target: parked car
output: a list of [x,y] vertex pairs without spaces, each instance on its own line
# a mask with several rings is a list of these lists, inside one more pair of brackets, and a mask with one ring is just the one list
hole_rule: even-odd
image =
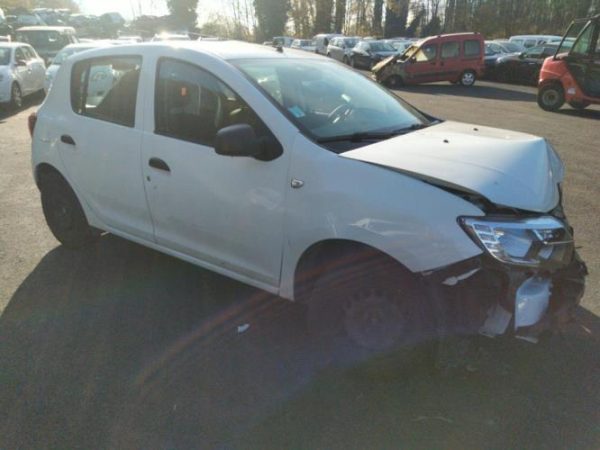
[[499,59],[507,55],[519,55],[523,50],[518,50],[520,46],[513,44],[512,50],[517,49],[517,51],[510,51],[508,45],[504,45],[495,41],[485,41],[485,52],[484,56],[485,72],[485,76],[488,78],[495,78],[496,66]]
[[327,48],[329,44],[331,39],[335,37],[343,36],[339,34],[334,34],[328,33],[330,34],[319,34],[314,36],[313,40],[315,43],[315,47],[316,47],[315,51],[317,54],[326,55],[327,53]]
[[32,27],[25,27],[21,28],[16,31],[16,40],[20,42],[25,42],[33,46],[36,51],[44,60],[46,64],[50,64],[52,60],[65,45],[73,44],[78,42],[75,33],[75,29],[71,27],[59,27],[36,26]]
[[393,56],[398,55],[398,51],[391,45],[383,41],[361,41],[350,51],[350,65],[355,68],[362,68],[371,69],[380,62]]
[[295,39],[292,43],[291,48],[296,49],[302,50],[314,53],[316,49],[315,42],[311,40],[307,39]]
[[346,64],[350,64],[350,58],[352,53],[352,49],[357,45],[360,39],[359,37],[349,37],[345,36],[343,37],[336,37],[332,38],[327,48],[327,56],[337,60]]
[[[77,249],[94,241],[103,230],[306,305],[308,329],[333,362],[348,355],[359,359],[440,335],[517,335],[531,339],[571,318],[583,294],[586,270],[575,250],[572,230],[563,212],[560,188],[565,168],[546,139],[520,133],[438,120],[419,112],[366,77],[335,62],[303,52],[279,52],[272,48],[237,42],[193,42],[175,47],[165,44],[102,48],[78,54],[66,60],[47,99],[30,119],[33,173],[49,228],[63,245]],[[115,75],[107,91],[90,99],[85,83],[95,66],[110,65]]]
[[292,43],[295,40],[291,37],[283,36],[277,36],[272,38],[272,45],[278,47],[276,46],[286,47],[290,47]]
[[372,71],[376,80],[391,87],[397,87],[404,84],[411,84],[446,81],[471,87],[484,72],[484,44],[483,37],[478,33],[457,33],[430,37],[417,42],[402,54],[386,60],[373,67]]
[[24,97],[40,92],[43,88],[45,68],[43,60],[30,45],[17,42],[12,43],[0,42],[0,106],[16,109],[21,108]]
[[547,111],[558,111],[566,101],[571,107],[579,110],[584,109],[591,104],[600,104],[600,14],[590,18],[580,19],[573,22],[566,33],[566,38],[553,57],[546,59],[543,64],[539,78],[538,91],[538,103],[541,108]]
[[401,54],[405,52],[409,47],[413,45],[415,41],[406,39],[386,39],[385,42],[391,45],[395,48],[398,53]]
[[[60,51],[47,68],[45,73],[44,90],[47,93],[50,89],[58,71],[61,66],[66,59],[80,52],[112,44],[106,40],[106,42],[98,41],[99,42],[71,44],[67,46]],[[91,79],[95,81],[98,77],[92,76]]]
[[521,45],[526,49],[537,47],[547,44],[551,41],[554,41],[562,39],[560,36],[550,35],[520,35],[516,36],[509,37],[509,42],[515,43]]
[[162,34],[158,34],[153,37],[152,42],[169,41],[189,41],[192,39],[186,34],[164,33],[160,33]]
[[495,79],[502,82],[509,82],[533,85],[537,85],[541,68],[543,63],[546,58],[555,54],[557,47],[545,45],[528,49],[522,53],[503,56],[497,59],[495,70]]
[[130,43],[141,43],[143,42],[143,38],[141,36],[137,35],[121,35],[115,40]]

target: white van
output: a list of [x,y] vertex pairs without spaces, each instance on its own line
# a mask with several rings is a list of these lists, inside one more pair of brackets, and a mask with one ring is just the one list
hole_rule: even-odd
[[327,54],[327,49],[329,45],[332,38],[337,37],[344,37],[340,34],[319,34],[314,36],[313,40],[315,43],[316,50],[314,51],[318,54],[325,55]]
[[509,37],[509,41],[520,45],[525,48],[529,48],[536,47],[542,45],[551,41],[558,41],[559,44],[562,39],[562,36],[546,35],[520,35],[516,36]]
[[[108,232],[217,272],[307,306],[308,328],[334,360],[342,347],[356,356],[379,353],[435,336],[474,334],[535,336],[572,315],[583,294],[586,270],[575,250],[573,232],[563,212],[561,189],[565,169],[553,147],[543,138],[521,133],[434,119],[412,107],[365,76],[334,61],[302,51],[233,42],[196,42],[146,44],[89,50],[66,59],[37,115],[31,118],[33,173],[49,228],[63,245],[77,249],[98,240],[100,232]],[[90,75],[107,66],[112,76],[105,92],[89,91]]]

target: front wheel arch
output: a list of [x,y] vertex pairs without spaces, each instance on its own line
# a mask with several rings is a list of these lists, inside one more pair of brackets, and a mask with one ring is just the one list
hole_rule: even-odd
[[377,255],[379,258],[387,260],[398,266],[399,270],[407,275],[407,277],[414,277],[413,273],[400,262],[388,254],[372,246],[356,241],[344,239],[329,239],[315,243],[305,250],[298,261],[294,274],[294,299],[300,303],[305,302],[310,296],[317,280],[321,274],[332,268],[341,257],[346,256],[356,259],[360,259],[360,256],[365,254],[372,255]]

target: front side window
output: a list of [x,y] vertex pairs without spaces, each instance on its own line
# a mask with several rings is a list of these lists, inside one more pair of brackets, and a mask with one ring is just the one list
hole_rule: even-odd
[[592,41],[594,27],[590,24],[581,34],[572,48],[571,53],[572,55],[581,56],[587,56],[589,53]]
[[435,60],[437,56],[437,45],[433,44],[431,45],[427,45],[423,47],[417,52],[416,57],[416,62],[426,62]]
[[163,59],[159,64],[155,96],[155,133],[212,147],[218,130],[232,125],[245,124],[251,125],[259,137],[270,135],[268,129],[250,107],[232,90],[213,75],[194,65],[177,60]]
[[481,53],[481,44],[479,40],[466,40],[464,43],[464,56],[467,57],[479,56]]
[[78,62],[73,68],[71,80],[71,101],[74,112],[81,115],[126,126],[131,127],[135,126],[135,113],[142,58],[137,56],[117,56],[113,57],[100,58]]
[[10,65],[11,50],[12,49],[4,47],[0,47],[0,66]]
[[23,48],[19,47],[21,48],[17,48],[15,52],[15,60],[16,62],[21,61],[26,61],[27,59],[23,50]]
[[441,55],[442,59],[445,59],[458,58],[460,54],[460,44],[457,42],[447,42],[442,45]]
[[341,68],[336,64],[328,61],[294,60],[292,64],[288,60],[263,59],[234,61],[235,65],[306,135],[314,140],[329,139],[350,134],[389,132],[429,122],[422,115],[401,100],[366,77],[352,70]]

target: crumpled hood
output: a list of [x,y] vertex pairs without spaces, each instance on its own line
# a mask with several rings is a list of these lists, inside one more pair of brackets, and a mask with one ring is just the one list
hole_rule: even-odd
[[563,179],[564,168],[557,154],[543,138],[521,133],[449,121],[391,139],[344,153],[340,156],[391,168],[432,183],[479,194],[498,205],[536,212],[548,212],[557,206],[560,197],[558,185]]

